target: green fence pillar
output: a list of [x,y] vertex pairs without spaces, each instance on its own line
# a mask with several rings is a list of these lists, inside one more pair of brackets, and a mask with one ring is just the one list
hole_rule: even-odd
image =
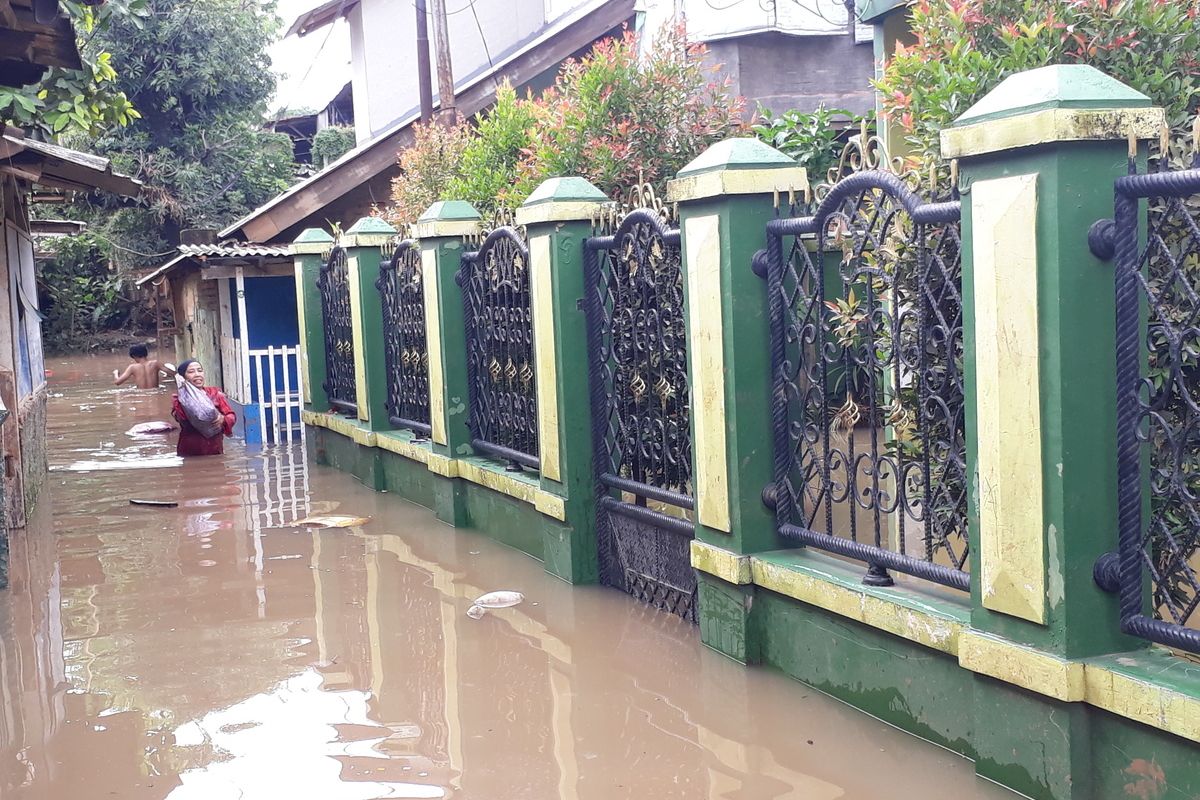
[[358,418],[374,431],[391,430],[387,412],[387,381],[381,298],[376,286],[383,246],[393,239],[397,232],[390,224],[376,217],[362,217],[343,236],[343,245],[347,251],[347,263],[350,286],[352,325],[355,349],[355,369]]
[[590,408],[587,391],[589,355],[582,299],[590,288],[584,284],[583,245],[591,230],[591,219],[609,198],[584,178],[553,178],[540,185],[517,212],[517,223],[527,226],[530,257],[530,285],[536,370],[541,488],[565,498],[566,524],[546,518],[544,557],[547,571],[572,583],[593,582],[597,576],[597,551],[595,531],[595,497]]
[[973,624],[960,645],[960,663],[977,674],[975,697],[979,773],[1036,798],[1090,798],[1087,732],[1082,666],[1075,659],[1139,647],[1139,642],[1119,633],[1117,598],[1102,591],[1091,577],[1096,558],[1114,548],[1117,538],[1114,295],[1112,266],[1095,258],[1086,245],[1089,226],[1113,213],[1113,180],[1126,172],[1128,137],[1155,137],[1164,115],[1146,97],[1087,65],[1056,65],[1010,76],[942,133],[943,155],[959,159],[963,208],[964,330]]
[[297,313],[299,330],[300,368],[303,401],[307,410],[321,412],[329,410],[329,403],[324,387],[326,376],[326,363],[321,300],[317,282],[325,254],[333,248],[334,240],[330,234],[318,228],[310,228],[304,230],[290,246],[295,268]]
[[[471,438],[468,428],[468,402],[467,359],[462,291],[454,280],[465,248],[464,237],[476,234],[480,228],[480,215],[470,204],[463,201],[439,201],[428,208],[413,227],[413,235],[420,240],[425,310],[432,445],[435,453],[454,458],[472,455]],[[461,487],[458,480],[438,483],[438,496],[435,500],[435,513],[443,520],[455,525],[465,524],[466,520]]]
[[685,167],[668,186],[668,200],[679,203],[685,280],[684,284],[690,388],[696,535],[692,561],[699,571],[699,615],[703,642],[741,661],[755,661],[755,647],[749,632],[750,572],[747,554],[785,547],[777,535],[773,514],[762,504],[762,491],[773,479],[768,300],[765,284],[751,269],[753,254],[765,244],[765,225],[775,216],[774,197],[807,189],[806,172],[791,159],[756,139],[731,139],[715,144]]

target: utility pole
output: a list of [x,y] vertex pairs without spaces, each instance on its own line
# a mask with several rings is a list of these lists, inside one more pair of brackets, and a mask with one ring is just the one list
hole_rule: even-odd
[[426,0],[415,0],[416,18],[416,37],[421,121],[427,123],[432,117],[432,95],[431,72],[427,18]]
[[448,123],[452,123],[457,115],[455,101],[454,85],[449,45],[448,22],[445,0],[429,0],[433,10],[433,16],[438,75],[439,97],[441,110],[439,116]]

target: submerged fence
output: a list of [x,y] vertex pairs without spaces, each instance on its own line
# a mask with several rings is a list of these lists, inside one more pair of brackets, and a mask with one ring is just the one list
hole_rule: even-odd
[[[407,238],[363,220],[331,254],[317,252],[318,231],[297,242],[311,397],[304,413],[310,453],[433,509],[451,524],[475,526],[544,560],[547,570],[572,582],[600,582],[698,625],[704,642],[742,662],[766,661],[899,725],[970,755],[990,776],[1032,796],[1069,799],[1079,774],[1117,786],[1088,796],[1119,797],[1124,773],[1098,776],[1075,743],[1119,720],[1196,741],[1200,688],[1181,653],[1200,654],[1200,167],[1149,170],[1140,144],[1123,172],[1126,138],[1155,139],[1161,114],[1119,93],[1112,109],[1066,107],[970,117],[942,133],[950,184],[898,172],[869,136],[854,137],[859,154],[801,205],[787,198],[811,196],[804,170],[763,143],[737,139],[715,145],[669,184],[670,207],[637,201],[618,206],[581,178],[547,180],[507,225],[486,226],[469,204],[449,200],[432,206]],[[1011,102],[1075,80],[1084,94],[1107,80],[1080,66],[1055,77],[1021,73],[1003,94]],[[1002,707],[1020,720],[1013,735],[978,729]],[[1107,713],[1058,721],[1063,705],[1078,703]],[[1058,735],[1025,748],[1028,725],[1053,727]],[[958,705],[929,703],[927,674]]]

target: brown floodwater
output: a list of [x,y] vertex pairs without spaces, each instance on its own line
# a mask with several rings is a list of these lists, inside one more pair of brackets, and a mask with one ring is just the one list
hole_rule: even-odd
[[[124,432],[137,422],[168,418],[168,394],[111,388],[112,358],[80,358],[51,364],[50,477],[30,529],[12,536],[11,589],[0,592],[0,794],[4,800],[78,798],[265,799],[469,798],[476,800],[563,798],[730,798],[1009,798],[1014,796],[975,777],[970,762],[891,728],[767,668],[746,669],[701,646],[695,628],[609,589],[569,586],[545,574],[540,563],[474,533],[441,525],[427,510],[366,488],[344,473],[306,465],[301,447],[248,448],[229,440],[224,457],[177,461],[171,436],[131,437]],[[475,596],[497,588],[522,591],[526,602],[473,620],[465,614]],[[292,523],[315,512],[369,516],[362,528],[309,530]],[[177,509],[131,506],[130,498],[178,501]]]

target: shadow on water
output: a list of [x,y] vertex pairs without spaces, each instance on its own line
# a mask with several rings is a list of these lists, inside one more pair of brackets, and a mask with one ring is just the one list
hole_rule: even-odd
[[[974,777],[970,762],[911,738],[766,669],[744,669],[701,647],[695,628],[609,589],[572,588],[545,575],[539,563],[478,536],[440,525],[428,511],[364,488],[342,472],[306,466],[300,447],[248,448],[230,440],[223,458],[175,460],[172,436],[131,437],[123,433],[135,423],[167,418],[168,394],[113,390],[105,384],[113,359],[79,359],[53,364],[48,492],[29,531],[12,537],[12,586],[0,599],[0,796],[16,800],[73,798],[319,798],[333,800],[388,798],[798,798],[1011,797]],[[501,588],[524,591],[526,603],[472,621],[465,613],[475,595]],[[370,515],[361,529],[309,530],[292,524],[309,513]],[[131,507],[129,498],[177,500],[178,508]]]

